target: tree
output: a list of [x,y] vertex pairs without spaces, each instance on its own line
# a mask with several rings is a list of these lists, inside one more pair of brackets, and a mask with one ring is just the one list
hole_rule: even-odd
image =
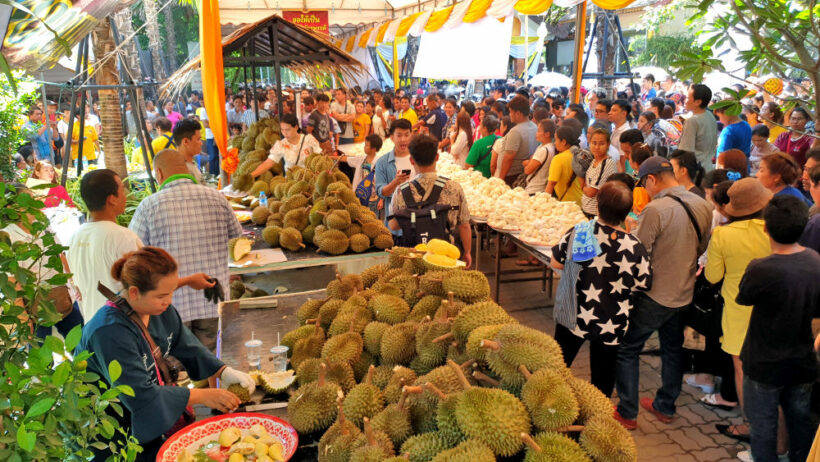
[[168,55],[169,63],[171,72],[174,72],[178,68],[177,59],[177,45],[176,30],[174,24],[174,19],[172,7],[174,5],[169,5],[163,10],[164,14],[166,35],[166,41],[167,45],[165,49],[169,50]]
[[139,55],[136,36],[129,40],[128,39],[134,35],[133,20],[133,15],[130,7],[125,7],[116,13],[114,17],[121,40],[128,40],[122,45],[125,51],[125,58],[131,73],[135,81],[142,81],[142,73],[139,60]]
[[[120,103],[118,91],[111,89],[99,89],[100,116],[102,128],[101,142],[103,146],[105,163],[106,167],[114,171],[123,179],[127,177],[127,163],[124,148],[124,138]],[[94,75],[99,85],[116,85],[120,84],[116,62],[116,54],[110,55],[116,47],[111,33],[110,18],[105,18],[96,25],[92,32],[95,61],[95,71]]]
[[165,70],[162,61],[162,47],[158,45],[161,43],[161,35],[159,30],[158,13],[157,4],[155,0],[142,0],[144,11],[148,41],[149,41],[154,71],[154,79],[159,81],[165,78]]
[[[790,80],[797,77],[807,77],[812,85],[808,88],[804,85],[805,95],[787,98],[787,105],[803,104],[816,109],[820,108],[820,11],[820,4],[815,0],[690,0],[689,6],[698,10],[688,22],[692,23],[710,15],[715,17],[707,22],[700,33],[707,36],[700,50],[682,53],[682,58],[674,64],[680,69],[679,76],[683,78],[691,77],[697,81],[707,72],[716,71],[728,73],[721,60],[713,54],[718,46],[727,45],[738,50],[740,58],[746,63],[745,72],[761,75],[772,73],[780,78]],[[752,46],[744,50],[739,48],[736,39],[740,35],[747,36]],[[739,100],[732,110],[739,113]]]

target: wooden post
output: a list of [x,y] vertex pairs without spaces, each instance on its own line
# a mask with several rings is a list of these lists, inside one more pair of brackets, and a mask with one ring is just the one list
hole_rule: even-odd
[[585,35],[587,7],[585,0],[576,7],[576,25],[575,48],[574,70],[573,81],[573,90],[572,99],[573,103],[580,103],[580,91],[583,74],[583,65],[582,65],[585,41]]

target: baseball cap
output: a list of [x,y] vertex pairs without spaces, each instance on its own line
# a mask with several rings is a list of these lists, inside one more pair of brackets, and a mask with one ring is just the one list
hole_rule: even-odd
[[647,175],[660,173],[665,171],[670,172],[674,171],[672,164],[666,159],[660,156],[652,156],[641,164],[639,170],[638,178],[644,179]]

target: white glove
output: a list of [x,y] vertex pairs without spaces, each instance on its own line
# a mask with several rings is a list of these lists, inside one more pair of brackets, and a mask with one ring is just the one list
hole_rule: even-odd
[[251,376],[243,372],[238,371],[230,367],[226,367],[223,371],[220,377],[220,388],[227,388],[233,384],[239,384],[250,391],[251,395],[255,390],[256,386],[256,382]]

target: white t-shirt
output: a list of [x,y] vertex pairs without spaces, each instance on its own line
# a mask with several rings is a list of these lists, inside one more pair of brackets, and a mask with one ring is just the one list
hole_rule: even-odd
[[[348,156],[346,161],[349,166],[355,169],[352,184],[352,189],[355,191],[357,187],[362,180],[364,175],[363,169],[363,165],[368,156],[362,155],[360,156]],[[371,171],[375,168],[375,164],[377,159],[375,157],[370,163],[370,167]]]
[[[201,107],[197,109],[197,115],[201,121],[209,121],[205,107]],[[212,128],[205,128],[205,131],[206,139],[214,139],[214,135],[211,129]]]
[[66,138],[68,129],[68,125],[64,120],[60,120],[57,124],[58,133],[65,139]]
[[[284,157],[285,163],[285,172],[294,165],[298,165],[303,166],[306,159],[310,154],[322,152],[319,142],[311,134],[302,134],[299,139],[295,144],[290,142],[284,138],[276,142],[270,151],[269,159],[276,163],[280,162]],[[299,151],[301,145],[301,153]]]
[[90,113],[86,113],[86,121],[92,125],[96,127],[96,126],[101,124],[99,117],[95,115]]
[[416,172],[410,160],[410,155],[403,157],[395,157],[395,162],[397,173],[403,170],[410,170],[410,178],[414,177]]
[[537,160],[541,165],[537,171],[529,176],[527,186],[525,190],[528,194],[535,194],[540,192],[544,192],[547,184],[550,164],[555,154],[555,150],[553,142],[546,144],[542,144],[538,147],[533,155],[532,160]]
[[623,154],[623,151],[620,147],[620,137],[622,133],[629,129],[633,128],[629,122],[624,122],[620,127],[614,127],[611,134],[610,151],[610,157],[611,155],[611,148],[614,147],[617,149],[617,157],[613,157],[613,161],[614,159],[617,163]]
[[80,291],[82,298],[79,302],[81,312],[86,323],[91,320],[94,315],[105,303],[106,299],[97,289],[97,283],[101,282],[112,291],[117,292],[122,289],[121,284],[112,278],[110,271],[114,263],[126,253],[136,250],[144,245],[139,238],[132,230],[109,221],[88,222],[79,227],[67,244],[69,248],[66,255],[74,281]]
[[383,139],[387,137],[387,126],[389,123],[389,111],[384,110],[384,116],[386,123],[382,121],[382,120],[378,115],[379,108],[377,108],[377,114],[372,115],[372,120],[373,132],[379,136]]
[[456,162],[460,167],[465,168],[465,162],[467,157],[469,153],[470,147],[468,144],[467,134],[463,130],[459,130],[451,149],[451,153],[453,157]]

